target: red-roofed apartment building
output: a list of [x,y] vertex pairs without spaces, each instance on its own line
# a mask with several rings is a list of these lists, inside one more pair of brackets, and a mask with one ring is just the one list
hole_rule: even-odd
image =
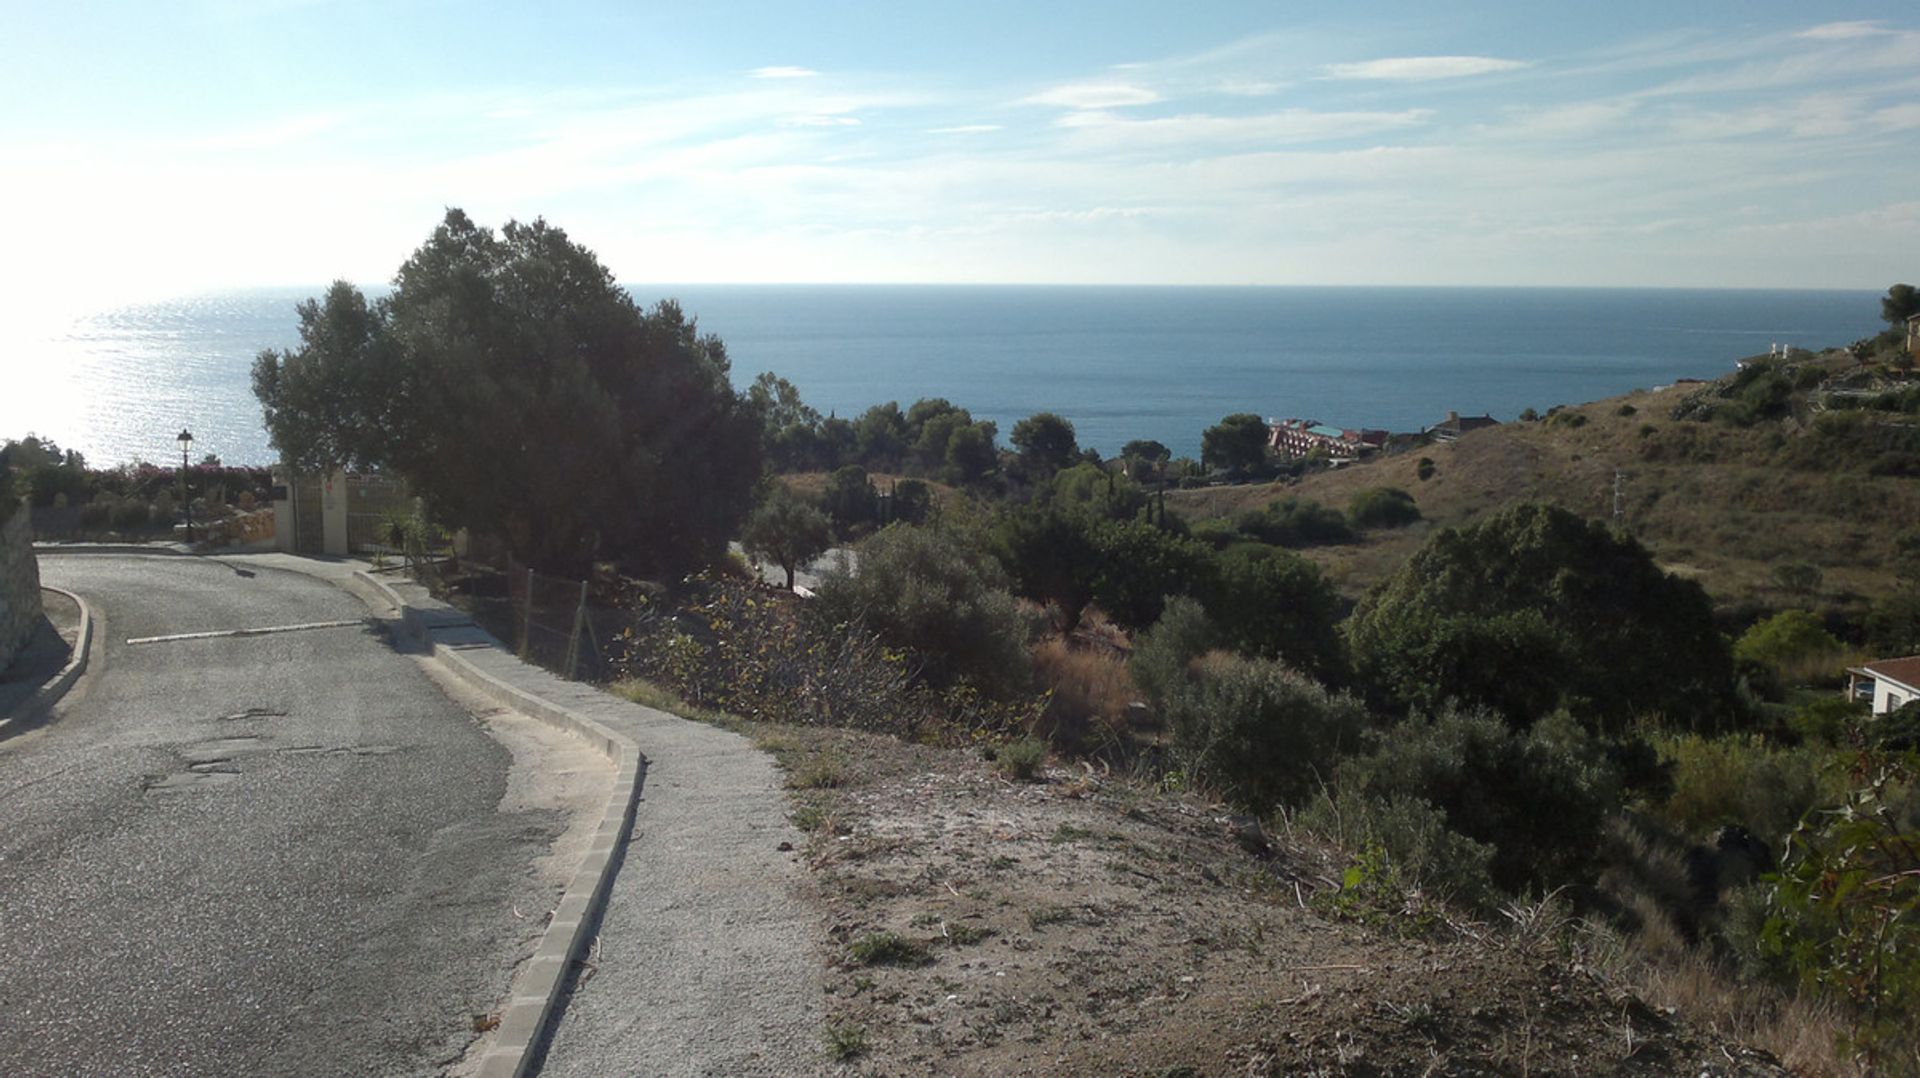
[[1862,667],[1848,669],[1849,679],[1848,689],[1849,699],[1866,699],[1871,696],[1872,703],[1871,714],[1884,715],[1911,701],[1920,699],[1920,655],[1869,663]]
[[1333,460],[1350,460],[1383,447],[1389,438],[1385,430],[1335,428],[1311,419],[1269,420],[1269,447],[1281,455],[1292,457],[1304,457],[1316,449],[1322,449]]

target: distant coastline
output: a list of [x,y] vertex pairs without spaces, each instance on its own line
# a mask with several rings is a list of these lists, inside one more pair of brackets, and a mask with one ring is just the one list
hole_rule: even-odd
[[[1081,443],[1113,455],[1130,438],[1156,439],[1180,455],[1197,455],[1200,432],[1230,412],[1318,418],[1333,426],[1418,431],[1454,412],[1510,420],[1522,410],[1590,400],[1690,377],[1715,377],[1776,341],[1807,347],[1841,345],[1879,330],[1877,294],[1865,291],[1283,287],[1224,286],[672,285],[630,285],[641,303],[672,297],[727,343],[737,385],[768,369],[790,379],[821,412],[853,415],[876,403],[941,396],[999,423],[1002,442],[1017,419],[1047,409],[1073,420]],[[174,433],[188,425],[208,450],[233,463],[268,463],[272,457],[247,380],[251,359],[260,349],[297,344],[294,304],[321,289],[245,290],[121,308],[81,319],[59,335],[15,344],[9,360],[26,389],[0,403],[0,435],[47,434],[106,466],[137,457],[164,461]]]

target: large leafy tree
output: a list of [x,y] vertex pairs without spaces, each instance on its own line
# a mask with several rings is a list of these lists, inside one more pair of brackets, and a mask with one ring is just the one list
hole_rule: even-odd
[[545,222],[509,222],[497,235],[454,208],[398,271],[390,296],[370,306],[350,285],[336,284],[323,302],[302,305],[302,347],[286,354],[262,353],[253,375],[274,445],[296,466],[358,465],[385,468],[405,478],[441,523],[502,536],[520,559],[551,572],[576,573],[596,559],[618,559],[642,571],[673,572],[712,559],[745,516],[760,469],[761,418],[729,384],[726,348],[667,301],[643,313],[591,252]]
[[1206,429],[1202,437],[1202,463],[1208,466],[1220,468],[1236,475],[1258,468],[1265,460],[1268,429],[1264,421],[1256,414],[1238,413],[1223,418],[1220,423]]
[[1558,705],[1603,728],[1620,729],[1637,715],[1659,713],[1672,722],[1706,728],[1720,726],[1736,714],[1733,668],[1728,646],[1713,623],[1709,601],[1699,585],[1663,573],[1639,543],[1553,506],[1528,504],[1507,509],[1470,527],[1437,531],[1392,577],[1363,600],[1348,623],[1348,634],[1364,685],[1382,702],[1433,710],[1449,698],[1492,707],[1516,725],[1525,725]]
[[1903,328],[1907,319],[1916,314],[1920,314],[1920,290],[1911,284],[1901,283],[1891,286],[1881,301],[1883,318],[1896,329]]
[[1056,472],[1071,465],[1078,455],[1076,434],[1071,422],[1055,413],[1040,412],[1019,421],[1012,428],[1010,438],[1028,478],[1035,482],[1045,481]]
[[813,505],[801,498],[782,482],[772,480],[766,494],[747,519],[742,535],[742,545],[750,556],[772,561],[785,571],[787,589],[793,589],[797,568],[826,551],[831,543],[831,526],[826,515]]

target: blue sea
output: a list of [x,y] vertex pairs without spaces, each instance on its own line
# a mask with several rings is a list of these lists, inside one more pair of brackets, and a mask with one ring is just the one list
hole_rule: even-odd
[[[848,286],[634,286],[643,304],[669,295],[727,344],[737,385],[768,369],[788,378],[819,411],[852,417],[875,403],[941,396],[999,423],[1003,440],[1016,420],[1041,410],[1058,412],[1073,422],[1081,442],[1113,455],[1130,438],[1156,438],[1181,455],[1197,455],[1202,430],[1228,413],[1243,412],[1404,431],[1430,426],[1451,410],[1510,419],[1523,409],[1586,401],[1688,377],[1715,377],[1776,343],[1812,348],[1846,344],[1882,329],[1876,292],[1290,287]],[[249,364],[260,349],[297,346],[296,301],[321,291],[316,288],[202,295],[104,310],[0,346],[0,438],[40,433],[100,464],[170,459],[182,426],[196,434],[195,455],[210,451],[230,463],[268,463],[273,458],[250,387]]]

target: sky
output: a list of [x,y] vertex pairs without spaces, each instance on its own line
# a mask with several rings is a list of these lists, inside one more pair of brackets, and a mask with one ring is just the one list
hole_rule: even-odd
[[70,3],[0,0],[0,192],[9,216],[0,292],[15,313],[235,287],[384,281],[452,205],[486,224],[543,216],[595,251],[622,281],[1672,286],[1876,289],[1920,276],[1920,19],[1910,4],[1737,2],[1233,3],[648,3],[479,4],[434,0],[224,0]]

